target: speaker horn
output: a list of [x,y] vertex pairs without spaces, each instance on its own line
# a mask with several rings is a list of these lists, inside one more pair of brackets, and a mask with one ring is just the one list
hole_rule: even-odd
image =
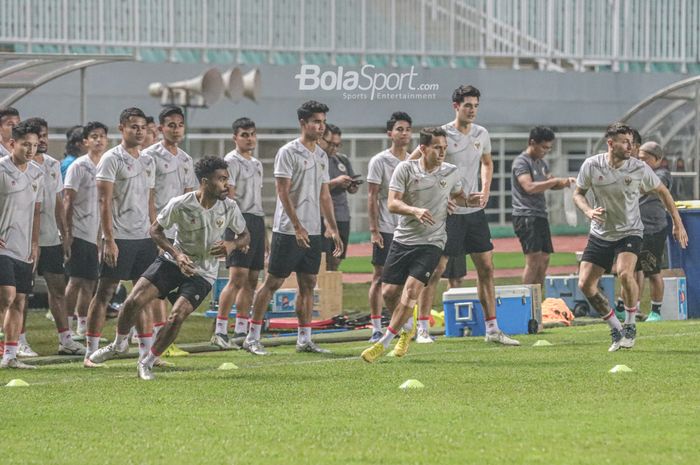
[[227,97],[235,102],[241,101],[244,91],[243,77],[240,68],[236,67],[229,70],[223,74],[224,89],[224,93]]
[[174,90],[182,89],[189,93],[193,93],[202,97],[206,106],[210,106],[217,102],[221,97],[224,91],[224,83],[220,72],[215,68],[210,68],[199,76],[188,80],[178,81],[173,83],[167,84],[167,87]]
[[250,71],[243,76],[243,95],[247,98],[253,101],[256,101],[260,94],[261,80],[261,75],[259,69],[257,68]]

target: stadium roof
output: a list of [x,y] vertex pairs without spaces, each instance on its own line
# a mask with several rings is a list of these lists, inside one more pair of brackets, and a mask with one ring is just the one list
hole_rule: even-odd
[[[692,178],[694,182],[694,191],[696,198],[700,190],[697,173],[700,166],[700,75],[684,79],[665,87],[650,95],[633,107],[622,116],[620,120],[638,129],[644,140],[654,140],[661,144],[667,156],[677,157],[691,162],[691,169],[683,173],[674,173]],[[605,142],[602,138],[595,148],[603,147]]]
[[[119,61],[129,61],[134,59],[129,55],[96,55],[74,54],[38,54],[0,53],[0,106],[7,106],[11,105],[38,87],[54,79],[77,70],[82,70],[91,66]],[[81,101],[84,101],[84,94],[81,90]],[[83,83],[81,72],[81,89]]]

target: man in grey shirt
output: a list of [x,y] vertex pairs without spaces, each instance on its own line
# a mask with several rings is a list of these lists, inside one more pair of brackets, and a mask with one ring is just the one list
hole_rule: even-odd
[[226,260],[229,277],[227,284],[221,291],[214,334],[210,342],[223,349],[240,348],[234,341],[228,339],[228,317],[234,303],[236,307],[235,327],[233,336],[237,339],[246,338],[248,331],[250,308],[261,271],[264,269],[265,257],[269,249],[265,225],[265,218],[262,201],[262,192],[264,175],[262,162],[254,156],[257,143],[256,123],[249,118],[243,117],[235,120],[232,125],[235,148],[224,157],[228,165],[229,181],[229,198],[235,199],[240,208],[250,234],[251,241],[247,250],[233,252]]
[[253,304],[253,317],[250,322],[249,332],[243,344],[244,349],[255,355],[265,355],[266,351],[260,342],[260,334],[266,309],[274,293],[291,273],[295,272],[298,285],[296,308],[298,319],[298,337],[296,347],[297,352],[328,353],[329,351],[319,347],[311,340],[311,325],[313,305],[313,291],[320,265],[322,249],[321,214],[325,218],[329,232],[335,243],[334,256],[342,255],[343,245],[338,234],[328,184],[328,156],[316,143],[325,133],[327,105],[312,100],[304,103],[296,112],[302,135],[280,148],[275,158],[274,173],[278,196],[273,225],[273,234],[270,249],[268,272],[262,287],[256,293]]
[[[36,272],[44,278],[47,285],[50,311],[53,317],[58,332],[59,344],[58,355],[84,355],[85,349],[83,345],[73,340],[66,312],[73,313],[73,309],[67,310],[65,297],[66,281],[64,264],[65,258],[70,257],[70,251],[65,241],[67,237],[62,197],[64,188],[60,170],[60,162],[46,153],[48,149],[48,124],[43,118],[33,117],[25,121],[40,128],[37,152],[33,160],[43,171],[43,197],[41,203],[40,232],[39,239],[40,253]],[[19,356],[38,355],[28,346],[24,330],[20,337]],[[27,312],[25,308],[24,317],[26,323]]]
[[338,153],[341,143],[342,131],[335,125],[327,124],[324,136],[319,140],[319,144],[329,157],[329,187],[333,204],[334,212],[339,233],[344,246],[342,255],[337,258],[333,256],[334,245],[332,239],[325,237],[325,221],[322,225],[322,234],[324,234],[324,243],[323,250],[326,254],[327,266],[327,271],[337,271],[341,261],[345,258],[349,241],[350,225],[350,213],[347,194],[353,194],[357,192],[362,181],[358,180],[347,156]]
[[0,158],[0,317],[3,321],[4,349],[0,368],[32,369],[36,367],[25,364],[17,359],[18,343],[22,325],[22,313],[26,303],[27,295],[32,292],[33,280],[33,273],[39,254],[39,233],[41,202],[43,195],[43,171],[39,166],[31,162],[36,153],[41,128],[27,123],[20,123],[13,127],[8,146],[12,155]]
[[[589,238],[581,261],[578,285],[591,304],[610,326],[612,343],[608,350],[612,352],[634,346],[636,334],[635,316],[639,294],[639,290],[635,277],[635,269],[642,242],[643,228],[639,207],[639,199],[642,193],[653,193],[658,195],[673,218],[673,235],[684,249],[687,245],[688,237],[669,191],[646,163],[631,157],[633,138],[631,128],[621,123],[614,123],[606,129],[608,151],[588,158],[583,163],[576,182],[577,187],[574,196],[574,203],[591,221]],[[610,304],[598,288],[598,283],[602,275],[610,270],[616,255],[617,271],[621,283],[626,315],[623,327]],[[586,197],[588,191],[593,192],[594,204],[590,205]]]
[[[660,314],[664,291],[664,281],[660,274],[660,269],[666,244],[667,228],[667,213],[661,200],[656,194],[646,194],[639,199],[639,205],[641,217],[644,228],[642,246],[636,270],[640,297],[643,290],[645,276],[649,279],[650,286],[651,308],[646,321],[652,322],[661,320]],[[666,188],[670,191],[672,183],[671,173],[668,169],[661,166],[664,155],[662,147],[657,142],[646,142],[639,149],[639,159],[650,166]]]
[[382,336],[382,313],[383,301],[381,293],[381,278],[388,253],[398,221],[398,216],[389,212],[387,205],[389,186],[394,170],[400,162],[406,159],[408,147],[411,141],[412,127],[412,119],[406,112],[394,111],[386,124],[387,135],[391,141],[391,147],[373,156],[369,161],[367,178],[368,186],[368,218],[373,250],[372,254],[373,276],[368,295],[372,328],[372,335],[369,342],[376,343]]
[[[411,317],[419,296],[429,281],[440,259],[447,237],[445,228],[448,215],[448,203],[452,198],[466,206],[459,170],[454,165],[444,162],[447,145],[446,132],[441,128],[424,128],[420,134],[420,158],[401,162],[394,171],[389,188],[388,208],[391,213],[400,215],[382,277],[382,291],[387,307],[392,313],[391,322],[380,340],[362,352],[361,358],[370,364],[383,355],[396,335],[401,334],[393,352],[398,358],[406,355],[413,332],[411,327],[404,327]],[[480,200],[480,193],[471,198],[477,205]]]
[[[447,147],[446,160],[456,166],[459,170],[464,191],[468,194],[481,193],[481,201],[478,205],[458,208],[447,220],[447,240],[444,251],[430,282],[421,294],[419,304],[418,333],[427,332],[427,324],[438,283],[446,267],[449,256],[460,260],[468,253],[473,260],[477,273],[477,289],[485,320],[485,341],[512,346],[521,344],[516,340],[511,338],[501,331],[497,323],[493,255],[493,246],[487,217],[484,210],[488,202],[493,174],[493,164],[490,138],[487,129],[474,123],[479,109],[481,92],[472,85],[462,85],[452,92],[452,106],[455,119],[441,127],[447,132]],[[461,276],[450,276],[456,278]]]
[[[119,120],[119,127],[122,137],[121,143],[104,154],[96,169],[96,184],[100,206],[100,218],[103,237],[103,247],[99,281],[88,310],[87,333],[87,349],[83,365],[88,369],[96,366],[88,356],[97,350],[105,320],[107,306],[120,280],[131,280],[134,284],[158,255],[157,247],[149,235],[151,219],[155,220],[154,192],[155,168],[153,158],[140,151],[146,131],[146,117],[142,110],[133,107],[122,110]],[[138,324],[140,353],[144,354],[149,350],[152,342],[152,323],[149,312],[142,312]]]
[[556,178],[552,176],[548,165],[544,158],[551,150],[555,137],[554,132],[549,128],[539,126],[531,129],[529,136],[527,149],[513,161],[511,182],[512,188],[512,219],[514,230],[520,241],[526,260],[522,278],[523,284],[543,284],[549,262],[549,256],[553,251],[546,204],[545,192],[550,189],[555,190],[564,188],[575,182],[575,178]]

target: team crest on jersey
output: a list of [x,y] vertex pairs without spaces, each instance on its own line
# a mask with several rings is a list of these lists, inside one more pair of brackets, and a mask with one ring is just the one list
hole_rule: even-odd
[[624,181],[626,185],[630,185],[632,181],[632,178],[630,176],[626,176],[624,179]]
[[224,219],[222,218],[218,218],[217,217],[216,222],[217,227],[221,228],[222,227],[224,223]]
[[51,172],[51,177],[54,179],[56,179],[56,174],[55,172]]
[[166,163],[164,166],[164,168],[166,168],[167,169],[169,165]]
[[36,191],[37,193],[38,186],[39,185],[35,182],[32,183],[32,187],[35,193]]
[[446,180],[442,179],[439,182],[440,187],[443,188],[443,189],[447,187],[447,183]]
[[337,167],[342,172],[347,172],[347,169],[343,163],[339,163]]
[[147,177],[148,176],[152,175],[151,174],[151,170],[146,170]]
[[481,146],[481,145],[480,141],[475,141],[474,146],[477,150],[479,150]]

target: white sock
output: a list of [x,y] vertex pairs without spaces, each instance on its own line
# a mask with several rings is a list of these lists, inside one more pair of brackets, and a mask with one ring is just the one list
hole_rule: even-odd
[[87,325],[87,316],[78,316],[78,324],[77,328],[78,333],[83,333],[86,331]]
[[69,314],[67,317],[68,325],[69,330],[72,330],[75,319],[75,318],[73,314]]
[[18,343],[21,345],[28,345],[26,337],[26,332],[22,332],[19,336]]
[[72,338],[70,329],[65,330],[58,333],[59,343],[62,345],[66,346],[68,345],[72,342]]
[[384,334],[380,340],[378,342],[383,344],[385,349],[389,349],[388,348],[391,342],[397,334],[397,333],[394,329],[389,326],[388,326]]
[[486,319],[485,323],[486,329],[486,333],[491,334],[493,334],[499,332],[499,328],[498,325],[497,320],[494,316],[494,318]]
[[235,320],[235,324],[234,333],[238,333],[239,334],[243,333],[244,334],[248,332],[249,318],[246,316],[239,316],[237,315]]
[[128,348],[128,342],[129,334],[121,334],[117,333],[115,339],[114,343],[116,347],[117,347],[119,351],[123,351],[127,346]]
[[153,333],[147,333],[138,335],[139,339],[139,360],[149,353],[153,343]]
[[259,341],[261,336],[262,321],[258,321],[250,320],[250,329],[246,339],[250,342],[255,341]]
[[413,317],[409,317],[409,318],[403,326],[403,329],[407,332],[411,332],[413,328]]
[[298,329],[298,335],[297,344],[304,344],[310,341],[311,339],[311,327],[309,326],[299,326]]
[[159,333],[163,328],[165,326],[165,322],[158,322],[153,324],[153,338],[154,342],[156,340]]
[[602,318],[608,323],[608,324],[611,329],[616,329],[621,331],[622,330],[622,326],[615,313],[613,309],[607,315]]
[[4,346],[4,350],[2,358],[2,360],[6,362],[12,359],[16,358],[18,349],[18,343],[5,343]]
[[222,334],[227,335],[228,318],[226,317],[217,316],[216,320],[215,333],[218,334]]
[[419,317],[418,320],[418,329],[422,331],[428,331],[429,319],[428,317]]
[[371,316],[371,321],[373,332],[380,331],[382,330],[382,319],[381,315],[377,315],[379,316]]
[[86,340],[87,344],[86,357],[99,349],[99,344],[101,336],[100,334],[86,334]]
[[625,313],[626,315],[624,324],[630,324],[634,325],[636,322],[635,317],[638,307],[634,307],[630,308],[626,306],[625,307]]
[[141,364],[142,363],[149,368],[153,368],[153,366],[158,357],[158,355],[154,354],[152,350],[149,350],[143,357],[141,360]]

